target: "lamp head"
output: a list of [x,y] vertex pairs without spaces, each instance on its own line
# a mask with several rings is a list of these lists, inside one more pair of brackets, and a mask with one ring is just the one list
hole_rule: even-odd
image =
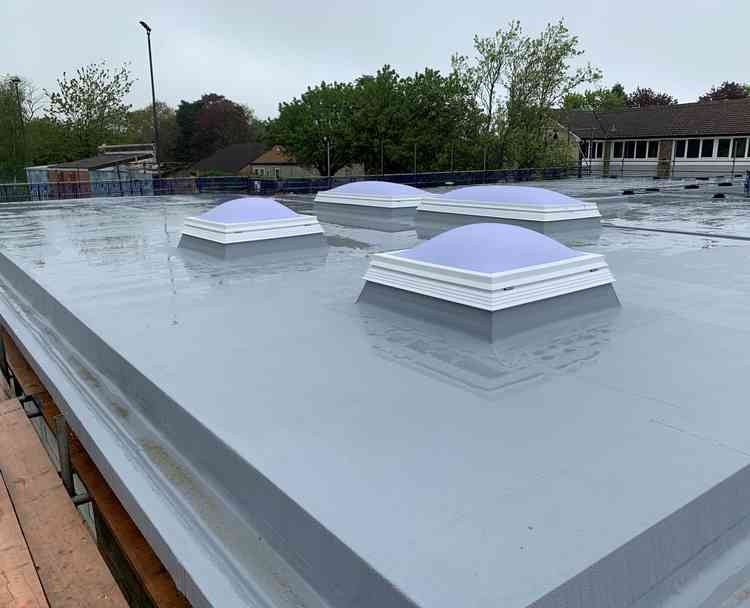
[[148,24],[144,21],[139,21],[140,25],[149,33],[151,32],[151,29]]

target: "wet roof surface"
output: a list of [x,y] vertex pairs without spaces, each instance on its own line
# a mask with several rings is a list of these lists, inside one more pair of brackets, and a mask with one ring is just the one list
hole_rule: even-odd
[[[750,243],[607,227],[591,238],[570,237],[567,246],[607,255],[622,309],[559,323],[491,344],[356,302],[370,253],[408,248],[420,242],[414,229],[394,233],[323,223],[329,246],[324,255],[224,261],[176,248],[184,219],[214,207],[212,199],[176,196],[0,205],[0,248],[186,409],[421,607],[525,606],[750,462],[750,411],[746,406],[747,353],[750,342]],[[632,225],[706,229],[750,236],[750,204],[738,196],[714,201],[703,192],[618,197],[608,179],[545,184],[576,196],[597,197],[603,216]]]

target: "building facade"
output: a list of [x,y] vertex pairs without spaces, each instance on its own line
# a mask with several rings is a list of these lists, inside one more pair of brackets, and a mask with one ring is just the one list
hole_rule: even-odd
[[[266,151],[241,171],[242,174],[275,179],[321,177],[320,173],[315,167],[306,167],[298,164],[295,158],[284,150],[281,145],[275,145],[270,149]],[[334,176],[351,176],[364,175],[364,167],[360,164],[354,164],[344,167],[336,172]]]
[[569,111],[559,113],[559,122],[579,139],[581,162],[592,174],[609,175],[635,175],[671,177],[702,177],[739,175],[750,169],[750,99],[741,99],[625,109],[611,112]]

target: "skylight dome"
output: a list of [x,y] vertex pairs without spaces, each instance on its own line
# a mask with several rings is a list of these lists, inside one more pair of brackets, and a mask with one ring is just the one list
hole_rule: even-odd
[[416,208],[420,201],[431,196],[425,191],[406,185],[383,181],[359,181],[345,184],[329,190],[320,192],[315,196],[315,203],[360,206],[391,209],[408,208]]
[[438,300],[492,313],[511,308],[606,286],[611,292],[606,299],[617,301],[611,286],[614,279],[603,256],[574,250],[540,233],[518,226],[494,223],[480,223],[455,228],[407,250],[373,255],[364,278],[366,283],[363,295],[368,291],[378,291],[378,299],[382,302],[382,290],[372,289],[373,284],[393,289],[392,298],[398,298],[398,293],[419,294],[419,305],[429,307],[428,299]]
[[316,217],[296,213],[273,199],[251,196],[236,199],[226,202],[198,216],[186,218],[180,245],[205,250],[196,241],[206,242],[221,246],[230,246],[239,244],[322,234],[322,229]]
[[579,200],[554,191],[536,187],[493,185],[462,187],[437,196],[427,197],[421,201],[418,208],[420,212],[536,222],[550,222],[596,218],[601,217],[596,204]]
[[482,223],[468,225],[445,232],[410,249],[392,254],[398,257],[411,260],[469,271],[483,273],[498,273],[536,265],[558,262],[582,255],[557,241],[539,233],[523,228],[506,224],[488,224]]

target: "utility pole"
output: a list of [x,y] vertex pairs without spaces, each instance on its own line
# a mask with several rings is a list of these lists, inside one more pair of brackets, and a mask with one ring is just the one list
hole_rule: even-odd
[[331,175],[330,152],[330,140],[328,136],[324,139],[326,140],[327,160],[327,174],[329,185],[330,186],[331,179]]
[[148,49],[150,74],[152,97],[152,107],[153,119],[154,135],[155,139],[154,144],[155,159],[157,167],[159,167],[160,155],[160,146],[158,125],[156,105],[153,66],[151,44],[150,38],[151,34],[151,29],[147,23],[143,21],[139,21],[140,25],[146,30]]
[[415,141],[414,146],[414,180],[416,186],[417,178],[417,144]]
[[381,137],[380,144],[380,172],[381,176],[384,175],[384,146],[382,138]]
[[19,122],[21,134],[21,166],[25,171],[26,157],[26,138],[21,99],[19,87],[21,83],[21,79],[17,76],[10,79],[10,81],[15,87]]

